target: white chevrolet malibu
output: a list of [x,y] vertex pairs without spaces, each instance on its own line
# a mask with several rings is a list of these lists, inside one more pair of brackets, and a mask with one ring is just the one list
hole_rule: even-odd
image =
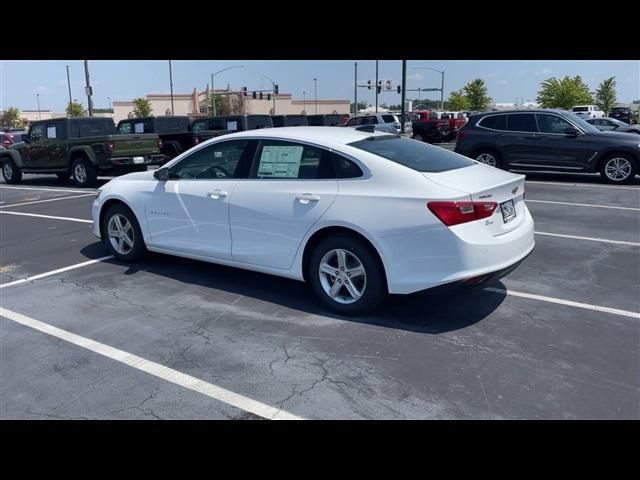
[[218,137],[186,151],[158,170],[125,175],[108,182],[99,191],[93,206],[93,230],[118,260],[137,261],[147,250],[257,271],[309,282],[319,299],[329,308],[341,314],[358,314],[374,309],[387,294],[407,294],[447,284],[480,285],[506,274],[518,265],[534,248],[533,220],[524,202],[524,177],[490,167],[449,151],[425,143],[382,132],[366,132],[340,127],[292,127],[247,131]]

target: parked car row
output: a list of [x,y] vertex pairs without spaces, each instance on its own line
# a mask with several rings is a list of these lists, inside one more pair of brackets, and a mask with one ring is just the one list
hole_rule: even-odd
[[571,112],[562,110],[512,110],[514,111],[489,112],[471,116],[468,122],[459,132],[455,152],[462,154],[494,167],[524,171],[547,171],[599,173],[606,182],[618,184],[631,182],[638,171],[640,160],[640,137],[637,133],[617,132],[605,132]]

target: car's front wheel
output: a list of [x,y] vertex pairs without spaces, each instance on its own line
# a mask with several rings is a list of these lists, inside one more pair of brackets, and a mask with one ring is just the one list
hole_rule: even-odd
[[308,278],[316,295],[325,306],[339,314],[348,315],[356,315],[368,312],[377,307],[387,294],[386,282],[383,268],[377,256],[370,246],[354,236],[340,234],[325,238],[316,245],[311,255],[309,265]]
[[104,244],[116,258],[123,261],[132,262],[136,261],[142,258],[146,252],[146,248],[138,221],[132,211],[126,206],[122,204],[115,204],[109,208],[103,218],[102,231],[102,235]]
[[22,178],[22,173],[17,167],[15,163],[11,158],[6,158],[2,163],[2,174],[4,179],[6,183],[11,184],[19,184]]
[[604,181],[615,184],[622,184],[630,182],[637,173],[637,166],[635,161],[629,154],[612,154],[601,163],[600,174]]

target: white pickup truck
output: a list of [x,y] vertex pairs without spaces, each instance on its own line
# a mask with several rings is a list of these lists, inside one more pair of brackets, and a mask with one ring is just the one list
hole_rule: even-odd
[[599,109],[596,105],[578,105],[574,106],[572,110],[575,114],[584,119],[601,118],[605,116],[603,111]]

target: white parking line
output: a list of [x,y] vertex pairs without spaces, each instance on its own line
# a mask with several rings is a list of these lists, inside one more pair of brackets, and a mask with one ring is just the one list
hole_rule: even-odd
[[268,419],[302,420],[303,418],[282,410],[244,396],[173,369],[127,352],[59,328],[4,308],[0,307],[0,316],[20,324],[68,342],[118,362],[166,381],[205,395],[223,403]]
[[589,304],[550,297],[539,295],[520,292],[509,290],[505,290],[492,287],[487,287],[483,290],[491,292],[505,294],[512,296],[523,298],[536,300],[579,308],[602,312],[629,317],[637,319],[640,319],[640,313]]
[[0,214],[6,214],[13,215],[34,217],[52,219],[62,220],[69,221],[87,223],[93,223],[93,220],[88,220],[69,217],[63,217],[46,215],[29,213],[19,212],[12,212],[0,210]]
[[34,204],[48,202],[63,200],[78,198],[90,196],[95,196],[95,193],[89,193],[85,194],[72,196],[60,197],[49,199],[40,200],[25,202],[14,204],[4,205],[0,206],[0,208],[6,208]]
[[640,246],[640,243],[625,241],[613,240],[597,238],[577,236],[563,234],[535,231],[535,235],[551,236],[555,237],[582,240],[600,242],[614,244],[626,245],[633,246]]
[[535,203],[541,203],[562,205],[573,206],[588,207],[599,208],[614,209],[636,211],[640,211],[640,208],[630,207],[611,206],[603,205],[586,204],[578,203],[573,203],[553,201],[538,200],[526,199],[525,201],[528,203],[532,202]]
[[581,186],[597,188],[613,188],[619,190],[631,190],[640,191],[640,188],[636,187],[630,187],[615,185],[603,185],[584,183],[570,183],[556,182],[534,181],[526,180],[525,183],[534,184],[552,185],[565,186],[582,187]]
[[0,284],[0,289],[1,289],[29,282],[54,275],[60,273],[97,263],[115,258],[111,255],[109,255],[100,258],[87,261],[55,270],[36,275],[22,279],[17,280],[3,284]]
[[38,190],[43,191],[66,192],[74,193],[83,192],[95,192],[96,190],[77,189],[75,190],[70,189],[54,188],[27,187],[18,186],[14,186],[0,185],[0,188],[10,189],[23,190]]

